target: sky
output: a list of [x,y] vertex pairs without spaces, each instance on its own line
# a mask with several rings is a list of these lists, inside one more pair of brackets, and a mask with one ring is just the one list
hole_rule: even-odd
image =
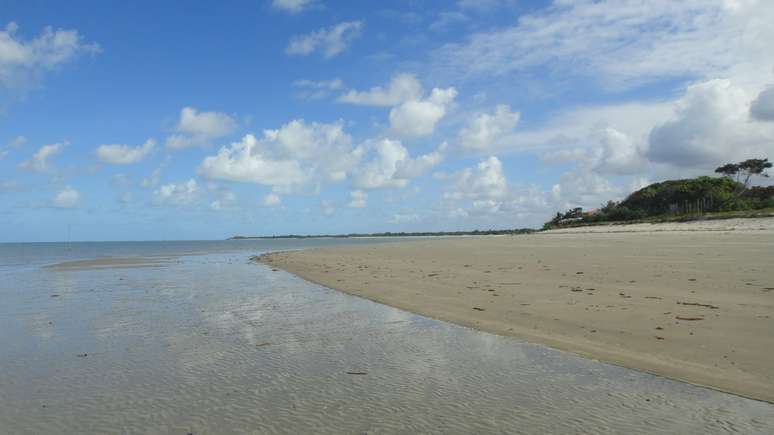
[[722,163],[774,156],[774,3],[768,0],[543,0],[401,0],[374,2],[319,0],[266,0],[215,2],[138,2],[0,0],[0,242],[83,240],[150,240],[217,239],[237,235],[312,234],[394,231],[439,231],[538,227],[558,211],[577,206],[593,209],[655,181],[711,174]]

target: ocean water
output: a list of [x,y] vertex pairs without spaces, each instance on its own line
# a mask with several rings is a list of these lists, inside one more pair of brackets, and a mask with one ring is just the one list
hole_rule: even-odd
[[191,242],[0,244],[0,434],[83,434],[398,433],[757,433],[774,434],[774,406],[666,379],[422,317],[312,284],[292,275],[250,262],[248,257],[265,252],[346,243],[371,243],[375,240],[306,240]]

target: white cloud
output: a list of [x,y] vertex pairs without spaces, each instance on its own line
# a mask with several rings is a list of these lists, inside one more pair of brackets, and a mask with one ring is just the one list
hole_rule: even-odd
[[343,80],[337,79],[317,81],[305,79],[292,82],[293,87],[300,89],[296,94],[296,97],[307,100],[316,100],[328,97],[332,92],[340,90],[344,88]]
[[509,106],[505,105],[498,105],[495,109],[493,113],[481,113],[477,114],[471,119],[466,127],[461,130],[459,134],[461,145],[466,149],[482,151],[487,150],[499,139],[505,135],[512,132],[519,122],[520,116],[520,112],[512,112]]
[[76,207],[80,199],[80,193],[76,190],[70,187],[66,187],[58,193],[52,200],[52,206],[59,208],[72,208]]
[[391,129],[395,132],[401,135],[414,137],[425,136],[433,133],[438,122],[446,115],[448,108],[453,102],[457,94],[456,89],[452,87],[444,89],[434,88],[427,99],[419,99],[407,101],[393,108],[390,112],[389,117]]
[[575,207],[594,208],[598,207],[609,200],[619,200],[626,192],[622,188],[614,186],[605,178],[593,172],[585,170],[577,170],[566,173],[562,176],[559,183],[554,185],[551,192],[556,209],[561,210]]
[[208,178],[261,184],[271,186],[278,192],[287,193],[310,183],[335,182],[344,180],[362,154],[362,150],[352,148],[350,136],[344,132],[342,123],[307,123],[302,120],[294,120],[275,130],[265,130],[260,139],[251,134],[246,135],[241,141],[220,149],[217,155],[206,157],[199,168],[199,173]]
[[201,145],[208,145],[212,140],[226,136],[234,132],[237,128],[238,124],[232,117],[224,113],[216,112],[200,112],[191,107],[184,107],[181,111],[179,120],[175,130],[176,134],[171,135],[167,138],[166,147],[174,149],[181,149]]
[[340,96],[337,101],[350,104],[372,106],[383,106],[387,107],[394,106],[407,101],[416,100],[420,99],[422,94],[422,87],[415,75],[403,73],[393,77],[386,89],[380,86],[373,87],[368,91],[360,91],[352,90]]
[[763,41],[770,41],[772,34],[770,23],[774,17],[774,5],[769,1],[732,2],[719,0],[693,1],[654,0],[646,2],[631,0],[583,0],[573,1],[557,0],[549,8],[520,17],[514,26],[476,33],[462,43],[447,44],[435,56],[436,68],[465,76],[475,75],[490,76],[524,71],[537,66],[562,75],[591,77],[604,86],[625,87],[663,78],[701,77],[730,70],[751,53],[745,47],[751,43],[764,50]]
[[117,144],[105,144],[98,147],[96,152],[98,159],[104,163],[113,164],[128,164],[137,163],[150,154],[156,144],[155,140],[151,138],[146,141],[143,145],[132,147],[127,145]]
[[751,116],[755,119],[763,121],[774,121],[774,86],[769,86],[758,95],[751,105],[750,110]]
[[179,183],[170,183],[162,186],[153,193],[154,203],[158,205],[179,206],[191,205],[196,202],[199,196],[199,187],[195,179],[189,179],[188,181]]
[[227,188],[214,183],[207,183],[207,190],[216,197],[210,204],[210,209],[214,211],[222,211],[236,208],[237,197],[234,192]]
[[597,130],[592,136],[598,142],[598,148],[594,150],[591,157],[592,165],[597,172],[604,173],[610,173],[622,175],[629,175],[638,173],[645,169],[646,160],[643,156],[644,150],[644,146],[625,134],[611,127],[604,127]]
[[44,171],[48,169],[48,159],[58,154],[65,145],[65,143],[56,143],[42,146],[29,160],[22,162],[19,166],[24,169],[40,172]]
[[672,118],[654,128],[649,136],[649,148],[645,154],[650,160],[680,167],[687,167],[712,169],[725,162],[774,155],[774,124],[750,121],[750,105],[752,99],[746,91],[727,79],[714,79],[689,86],[683,97],[675,103],[675,112]]
[[273,193],[269,193],[263,198],[262,203],[264,206],[269,207],[273,207],[281,204],[281,197]]
[[304,11],[316,6],[318,2],[315,0],[272,0],[272,5],[274,8],[290,14],[296,14]]
[[475,169],[467,168],[451,176],[455,181],[453,190],[444,194],[444,197],[452,199],[460,199],[467,198],[476,200],[485,199],[496,199],[505,197],[508,192],[508,187],[506,178],[502,168],[502,163],[496,156],[492,156],[479,162]]
[[249,182],[267,185],[284,185],[304,183],[308,179],[308,175],[302,169],[298,161],[287,159],[283,160],[273,159],[264,152],[258,139],[251,134],[244,136],[241,141],[232,143],[230,147],[222,147],[216,156],[206,157],[202,163],[199,170],[203,176],[214,179],[221,179],[230,181]]
[[304,35],[298,35],[293,37],[286,49],[287,55],[299,55],[303,56],[311,54],[316,51],[320,51],[325,58],[331,58],[345,51],[349,46],[361,33],[363,26],[362,21],[351,21],[347,22],[343,22],[329,28],[323,28],[315,32]]
[[18,25],[12,22],[7,24],[4,30],[0,30],[0,88],[5,88],[13,90],[22,90],[35,84],[41,77],[45,73],[55,69],[82,54],[92,54],[101,51],[96,43],[85,43],[81,35],[75,30],[54,29],[46,26],[40,35],[33,39],[25,41],[17,36]]
[[442,144],[437,151],[412,159],[407,150],[398,140],[382,139],[375,141],[370,141],[363,147],[373,154],[372,158],[359,166],[353,172],[353,185],[360,189],[401,188],[406,186],[411,178],[420,176],[441,162],[446,148],[446,143]]
[[361,190],[355,190],[350,192],[350,200],[347,205],[351,208],[364,208],[367,206],[367,202],[368,194]]

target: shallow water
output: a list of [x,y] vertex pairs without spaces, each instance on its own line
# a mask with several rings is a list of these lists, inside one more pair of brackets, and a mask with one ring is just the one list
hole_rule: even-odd
[[[248,262],[249,256],[266,251],[334,243],[343,241],[272,241],[204,242],[93,245],[0,245],[0,433],[197,433],[656,433],[774,433],[774,406],[677,382],[418,316],[312,284],[286,273]],[[109,257],[165,256],[175,260],[149,267],[109,268],[101,261],[97,267],[44,268],[57,262]]]

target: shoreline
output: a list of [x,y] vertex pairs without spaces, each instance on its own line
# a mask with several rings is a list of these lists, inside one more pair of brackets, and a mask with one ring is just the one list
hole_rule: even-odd
[[[349,246],[269,253],[255,258],[259,261],[317,284],[425,316],[566,351],[597,360],[774,404],[774,341],[769,334],[774,328],[774,276],[767,266],[774,263],[774,219],[766,219],[743,228],[707,229],[688,228],[691,224],[648,224],[648,232],[546,232],[516,237],[488,237],[407,242],[364,246]],[[680,225],[682,229],[653,228],[660,225]]]

